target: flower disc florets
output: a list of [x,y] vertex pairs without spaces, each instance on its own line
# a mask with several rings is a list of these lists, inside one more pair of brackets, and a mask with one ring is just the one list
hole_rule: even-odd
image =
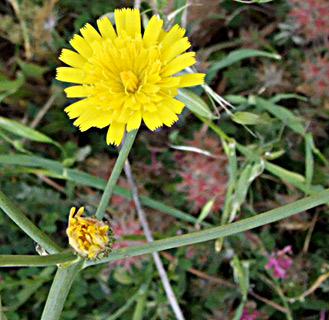
[[167,32],[162,29],[163,21],[155,16],[151,18],[142,36],[140,14],[138,9],[115,10],[115,18],[116,32],[107,17],[97,20],[99,33],[88,23],[80,30],[82,35],[75,35],[70,43],[77,52],[63,48],[60,59],[71,67],[57,67],[57,80],[79,84],[65,89],[68,98],[85,98],[72,104],[65,109],[70,118],[77,118],[74,123],[82,132],[94,126],[100,128],[109,126],[106,140],[108,144],[119,145],[123,137],[125,130],[129,131],[139,128],[142,120],[150,130],[154,130],[164,124],[170,126],[178,119],[177,114],[181,113],[185,104],[174,98],[178,88],[196,85],[203,83],[204,74],[198,73],[172,76],[195,62],[194,52],[185,52],[190,46],[188,39],[184,36],[185,30],[176,25]]
[[84,209],[82,206],[75,215],[76,208],[72,207],[70,211],[69,219],[69,223],[68,227],[66,231],[69,239],[69,243],[80,256],[86,258],[96,258],[101,253],[108,253],[111,249],[112,244],[109,237],[109,226],[103,222],[89,217],[81,217],[82,212],[83,214]]

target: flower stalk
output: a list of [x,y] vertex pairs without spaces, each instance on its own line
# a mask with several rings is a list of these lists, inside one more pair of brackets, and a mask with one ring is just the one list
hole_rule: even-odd
[[61,313],[68,294],[72,284],[79,271],[80,271],[84,261],[82,258],[78,262],[71,264],[67,266],[59,267],[57,271],[50,290],[41,318],[41,320],[56,320],[60,319]]
[[106,208],[113,193],[114,188],[121,173],[125,162],[128,156],[138,131],[137,129],[127,132],[127,133],[123,143],[117,159],[110,177],[108,181],[100,202],[96,212],[96,219],[101,220],[104,216]]
[[110,253],[107,258],[101,259],[95,262],[90,261],[86,262],[85,267],[92,265],[111,261],[129,256],[135,256],[174,248],[216,239],[219,237],[224,237],[255,228],[283,219],[298,213],[329,202],[329,188],[312,195],[272,210],[227,225],[211,228],[201,231],[190,233],[185,235],[177,236],[155,241],[118,249]]
[[36,267],[52,265],[61,264],[73,261],[77,259],[77,256],[70,251],[66,251],[59,253],[45,256],[31,255],[0,255],[0,267],[25,267],[32,266]]

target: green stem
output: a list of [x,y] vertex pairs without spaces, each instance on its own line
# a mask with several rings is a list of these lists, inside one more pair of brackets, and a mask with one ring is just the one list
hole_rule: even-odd
[[96,218],[100,220],[104,217],[105,211],[113,192],[114,188],[121,173],[125,162],[128,156],[136,136],[138,131],[138,128],[127,133],[118,157],[114,166],[113,170],[109,179],[96,212]]
[[106,320],[114,320],[118,319],[121,315],[129,309],[139,297],[140,296],[146,291],[148,284],[145,283],[141,285],[141,286],[126,302],[123,306],[116,311],[110,316],[105,319]]
[[29,220],[22,212],[18,210],[10,200],[0,191],[0,207],[26,234],[50,254],[58,253],[63,250],[55,243],[49,238]]
[[63,267],[59,267],[57,271],[50,290],[41,318],[41,320],[59,320],[62,311],[68,294],[72,284],[76,276],[81,269],[82,263],[83,265],[83,260],[79,260],[78,262]]
[[77,256],[70,251],[66,251],[59,253],[45,256],[31,255],[0,255],[0,267],[16,267],[37,266],[44,266],[60,264],[67,262],[73,261],[77,259]]
[[207,241],[231,235],[258,227],[286,218],[295,214],[326,203],[329,201],[329,189],[327,189],[310,196],[294,202],[252,217],[236,222],[227,225],[211,228],[205,230],[184,235],[172,237],[147,243],[121,248],[110,253],[108,257],[95,262],[90,261],[86,262],[85,266],[97,264],[111,261],[127,257],[140,255],[154,252]]

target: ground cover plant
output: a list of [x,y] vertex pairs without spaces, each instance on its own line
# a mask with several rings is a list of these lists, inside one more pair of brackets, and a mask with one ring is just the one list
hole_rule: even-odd
[[86,1],[58,0],[9,0],[0,4],[0,31],[1,47],[0,68],[0,221],[0,319],[193,319],[299,319],[327,319],[329,315],[328,184],[329,24],[329,3],[324,0],[233,1],[229,0]]

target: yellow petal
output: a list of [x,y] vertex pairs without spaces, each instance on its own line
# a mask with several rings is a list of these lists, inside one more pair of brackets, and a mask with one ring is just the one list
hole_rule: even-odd
[[144,122],[149,129],[153,131],[154,130],[162,126],[163,124],[163,123],[157,112],[142,111],[142,117]]
[[99,33],[88,23],[84,26],[84,27],[80,29],[80,31],[85,40],[91,45],[94,41],[102,41],[102,39]]
[[156,43],[157,43],[162,27],[163,23],[163,20],[154,15],[150,20],[147,25],[144,32],[143,39],[144,47],[148,48]]
[[181,80],[180,77],[166,77],[168,78],[164,78],[158,83],[160,87],[166,88],[179,87],[180,85]]
[[192,73],[190,74],[185,74],[181,76],[180,75],[181,81],[178,87],[187,87],[192,86],[199,85],[204,83],[204,79],[205,75],[204,73]]
[[79,127],[79,130],[83,132],[94,126],[94,120],[96,117],[97,116],[93,107],[84,111],[84,113],[79,116],[73,123],[74,125]]
[[107,144],[113,144],[118,146],[121,142],[123,137],[125,128],[125,124],[114,121],[110,126],[108,131],[107,133],[106,140]]
[[70,66],[78,68],[83,68],[84,65],[87,61],[79,54],[78,53],[71,50],[66,49],[62,49],[61,55],[59,56],[59,60],[63,61],[65,63]]
[[192,52],[187,52],[175,58],[164,67],[161,73],[161,76],[165,77],[176,73],[184,69],[189,66],[193,65],[196,61],[194,57],[196,53]]
[[92,48],[84,38],[78,35],[75,35],[70,41],[71,46],[86,59],[87,59],[92,56],[93,52]]
[[80,121],[79,120],[80,125],[79,127],[81,131],[85,131],[92,127],[103,128],[111,123],[112,119],[112,116],[113,112],[109,111],[106,112],[102,110],[93,109],[93,110],[82,115]]
[[177,114],[180,114],[182,111],[185,105],[184,103],[174,98],[167,98],[159,103],[160,105],[159,109],[160,108],[164,105],[168,107]]
[[80,100],[70,105],[63,110],[67,113],[68,113],[69,118],[71,119],[79,117],[81,115],[87,111],[91,106],[89,100],[90,99],[82,99],[84,100]]
[[157,112],[158,110],[157,106],[153,103],[148,103],[144,105],[143,106],[143,110],[151,112]]
[[173,125],[172,124],[178,120],[178,118],[176,114],[168,107],[165,105],[163,105],[159,108],[158,109],[159,115],[162,121],[165,125],[169,127]]
[[141,112],[139,111],[134,111],[132,115],[129,118],[127,124],[127,131],[130,131],[139,128],[141,123]]
[[114,11],[115,23],[116,29],[118,36],[123,36],[125,31],[126,31],[126,14],[128,9],[117,9]]
[[127,9],[125,19],[126,19],[126,23],[125,23],[127,35],[132,37],[133,38],[141,34],[141,22],[139,9],[135,8],[136,9]]
[[94,121],[94,126],[98,128],[103,128],[109,125],[111,122],[113,118],[113,112],[110,110],[109,110],[106,112],[102,111],[97,117]]
[[104,39],[110,39],[112,40],[116,38],[117,36],[113,27],[111,23],[107,17],[103,17],[103,18],[97,20],[97,25],[99,30],[101,34]]
[[187,50],[191,45],[187,37],[185,37],[179,40],[174,43],[163,52],[161,56],[161,60],[164,62],[169,62],[173,59],[178,55]]
[[170,30],[164,34],[163,33],[164,36],[161,42],[161,51],[163,52],[167,50],[169,48],[176,45],[175,44],[176,42],[182,39],[185,33],[185,29],[181,28],[178,24],[175,24]]
[[86,97],[90,95],[91,93],[91,87],[89,86],[77,85],[79,86],[73,86],[65,88],[64,91],[65,91],[68,98]]
[[88,83],[88,80],[86,76],[85,78],[85,74],[83,70],[75,68],[67,67],[59,67],[55,70],[57,71],[56,78],[58,80],[66,82],[81,83]]

